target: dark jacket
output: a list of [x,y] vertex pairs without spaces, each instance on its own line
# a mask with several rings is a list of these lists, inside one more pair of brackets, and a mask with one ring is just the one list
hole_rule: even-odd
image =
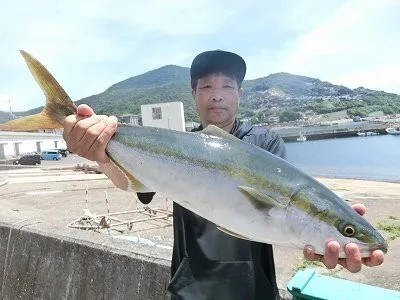
[[[186,209],[174,202],[173,211],[174,235],[174,244],[171,271],[171,279],[168,289],[173,300],[195,300],[212,299],[225,300],[280,299],[276,283],[275,270],[272,245],[253,242],[233,237],[218,230],[214,224]],[[231,133],[237,137],[243,140],[261,147],[285,159],[286,154],[283,141],[278,135],[262,128],[244,124],[237,121]],[[203,130],[201,126],[193,131]]]

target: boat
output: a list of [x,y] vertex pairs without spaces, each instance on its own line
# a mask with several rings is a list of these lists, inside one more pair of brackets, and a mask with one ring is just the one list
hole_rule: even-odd
[[393,127],[389,127],[391,128],[387,128],[385,129],[388,134],[395,135],[400,135],[400,127],[395,128]]
[[372,136],[379,135],[379,133],[371,131],[366,131],[368,132],[357,132],[357,135],[360,136]]
[[307,140],[306,136],[301,133],[300,132],[299,138],[298,136],[297,141],[301,142],[305,142]]

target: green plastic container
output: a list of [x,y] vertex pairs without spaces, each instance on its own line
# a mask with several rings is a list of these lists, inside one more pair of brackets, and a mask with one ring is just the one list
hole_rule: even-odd
[[318,300],[322,299],[327,300],[353,300],[360,299],[365,300],[369,299],[374,300],[400,300],[400,292],[392,290],[359,283],[347,280],[319,274],[311,269],[306,269],[297,272],[290,281],[287,286],[288,291],[292,294],[294,300],[300,300],[307,299]]

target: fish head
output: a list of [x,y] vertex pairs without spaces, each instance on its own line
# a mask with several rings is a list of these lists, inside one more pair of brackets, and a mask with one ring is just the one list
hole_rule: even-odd
[[380,232],[369,223],[365,218],[360,215],[347,203],[333,192],[326,188],[317,186],[319,188],[311,188],[301,189],[292,195],[288,210],[286,221],[291,223],[292,240],[300,246],[310,245],[314,248],[316,253],[321,254],[325,253],[326,244],[330,241],[337,241],[340,245],[340,250],[339,257],[345,257],[344,248],[347,243],[354,243],[359,247],[362,257],[366,257],[370,256],[371,252],[378,249],[386,253],[388,248],[388,244]]
[[370,223],[356,212],[351,214],[344,218],[338,218],[335,227],[340,234],[341,246],[351,242],[357,244],[360,250],[362,256],[369,256],[373,250],[380,250],[387,254],[388,249],[388,245],[385,239],[378,230],[373,227]]

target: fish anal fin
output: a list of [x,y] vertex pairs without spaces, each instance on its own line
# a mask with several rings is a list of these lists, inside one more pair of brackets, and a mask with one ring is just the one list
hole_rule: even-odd
[[121,189],[126,191],[145,192],[153,192],[132,174],[129,172],[116,161],[110,157],[110,161],[106,163],[99,164],[100,168],[104,173],[113,182],[115,186]]
[[105,163],[98,163],[100,171],[102,171],[112,182],[116,187],[122,190],[127,191],[129,190],[130,184],[128,179],[124,172],[112,161]]
[[226,138],[234,140],[239,140],[238,138],[231,134],[218,127],[214,125],[208,125],[206,128],[201,131],[201,133],[203,133],[209,135]]
[[254,188],[246,186],[238,186],[239,189],[250,201],[257,209],[268,209],[268,210],[274,207],[278,207],[283,208],[285,207],[279,202],[274,199],[268,195]]
[[220,231],[232,236],[233,236],[237,238],[248,240],[249,240],[249,239],[241,235],[227,229],[219,226],[216,227],[220,230]]

